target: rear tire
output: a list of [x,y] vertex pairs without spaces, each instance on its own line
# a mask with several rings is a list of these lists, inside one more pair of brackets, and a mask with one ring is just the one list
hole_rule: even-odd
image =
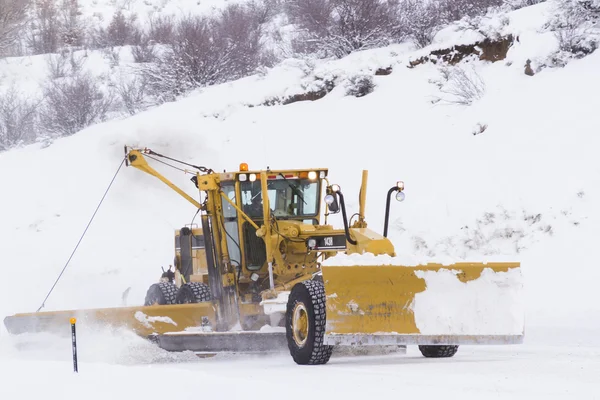
[[155,305],[164,305],[175,304],[175,299],[177,292],[177,287],[174,283],[166,282],[159,282],[161,283],[156,283],[150,286],[148,290],[146,295],[144,305],[146,306]]
[[419,349],[424,357],[431,358],[447,358],[451,357],[455,355],[458,349],[459,345],[419,345]]
[[188,282],[181,286],[178,291],[175,300],[176,304],[184,304],[205,302],[206,301],[210,301],[212,298],[209,286],[203,283],[199,282]]
[[323,344],[325,331],[326,317],[325,294],[323,282],[308,279],[293,286],[288,299],[285,324],[288,347],[295,362],[300,365],[312,365],[325,364],[329,361],[334,347]]

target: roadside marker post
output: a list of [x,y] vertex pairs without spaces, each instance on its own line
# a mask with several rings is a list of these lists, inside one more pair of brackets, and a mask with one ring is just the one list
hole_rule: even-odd
[[77,355],[76,333],[76,318],[72,318],[70,319],[71,327],[72,347],[73,357],[73,364],[74,372],[78,374]]

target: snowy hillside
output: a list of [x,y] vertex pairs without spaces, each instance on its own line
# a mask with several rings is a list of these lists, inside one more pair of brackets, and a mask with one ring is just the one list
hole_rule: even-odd
[[[512,398],[542,395],[593,397],[599,364],[592,358],[600,344],[600,305],[595,301],[600,270],[595,259],[600,231],[600,162],[596,154],[600,146],[598,106],[600,55],[597,51],[556,68],[547,65],[558,49],[557,38],[547,24],[555,15],[554,2],[546,2],[482,20],[476,29],[457,23],[440,32],[432,45],[419,50],[406,43],[357,52],[337,60],[289,59],[250,77],[197,90],[180,100],[158,106],[125,119],[101,123],[47,145],[39,143],[0,153],[0,181],[3,185],[0,232],[0,266],[5,277],[0,282],[0,316],[36,310],[65,263],[122,160],[124,145],[148,147],[159,153],[216,170],[234,170],[244,161],[252,168],[287,168],[328,167],[330,180],[342,186],[350,215],[357,211],[361,170],[369,170],[366,218],[370,228],[382,232],[386,190],[400,179],[406,183],[406,201],[392,205],[390,235],[398,253],[419,257],[446,257],[456,260],[512,260],[522,262],[527,303],[526,346],[498,349],[468,347],[463,354],[465,363],[429,365],[413,358],[367,359],[364,369],[353,369],[352,362],[339,361],[332,377],[335,387],[366,394],[374,384],[383,392],[441,394],[424,376],[444,377],[440,384],[457,397],[498,394]],[[156,180],[134,169],[123,167],[74,258],[46,305],[45,310],[141,304],[148,288],[173,261],[173,231],[191,222],[196,209]],[[92,335],[83,351],[88,359],[100,362],[87,370],[110,373],[112,382],[125,386],[122,376],[132,374],[137,385],[147,390],[154,371],[137,369],[117,370],[102,363],[135,364],[176,361],[190,363],[157,371],[178,375],[172,379],[199,379],[215,386],[225,381],[215,375],[229,373],[228,362],[198,366],[189,356],[158,354],[126,335],[108,339]],[[493,63],[472,57],[446,70],[441,63],[419,62],[434,51],[460,44],[472,44],[487,37],[504,38],[511,34],[514,39],[504,58]],[[0,331],[0,357],[8,359],[18,375],[30,373],[26,358],[46,359],[50,368],[67,365],[70,354],[49,339],[41,338],[34,350],[19,349],[20,340],[8,337],[3,325]],[[275,374],[292,360],[286,358],[244,359],[240,368],[254,367],[256,361]],[[195,189],[188,176],[158,163],[155,167],[194,196]],[[468,104],[456,104],[466,92],[455,89],[462,71],[474,88]],[[289,102],[302,93],[318,93],[327,87],[331,90],[319,100]],[[242,378],[253,386],[258,380],[274,390],[285,389],[257,375]],[[473,391],[464,393],[468,375],[480,373]],[[590,346],[590,351],[565,347],[544,355],[553,346]],[[309,379],[321,379],[324,369],[304,372]],[[531,60],[534,76],[523,73],[527,59]],[[43,376],[46,368],[34,363],[34,375]],[[89,377],[76,388],[89,391]],[[366,370],[365,386],[352,386],[349,382],[360,382]],[[566,376],[580,381],[572,388]],[[397,383],[380,385],[385,377]],[[334,391],[324,387],[323,396]],[[341,217],[332,222],[341,227]]]

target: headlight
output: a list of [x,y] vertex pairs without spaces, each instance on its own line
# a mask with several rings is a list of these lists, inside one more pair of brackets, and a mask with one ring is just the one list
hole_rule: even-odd
[[398,191],[395,197],[396,197],[396,200],[400,202],[404,201],[405,197],[405,196],[404,192],[400,191]]
[[398,181],[397,184],[397,186],[400,191],[404,190],[404,182],[402,181]]
[[256,181],[257,176],[255,175],[257,174],[250,174],[249,177],[249,181],[252,182]]
[[324,200],[327,205],[330,205],[334,203],[335,199],[335,197],[333,195],[329,194],[325,196]]
[[313,180],[317,179],[317,173],[314,171],[310,171],[308,174],[308,178],[311,180]]
[[309,239],[308,242],[308,246],[309,248],[313,248],[316,247],[316,243],[317,244],[315,239]]
[[247,175],[245,174],[239,174],[239,181],[244,182],[247,180]]
[[331,184],[331,189],[335,194],[335,192],[339,192],[340,190],[340,186],[336,184],[332,185]]

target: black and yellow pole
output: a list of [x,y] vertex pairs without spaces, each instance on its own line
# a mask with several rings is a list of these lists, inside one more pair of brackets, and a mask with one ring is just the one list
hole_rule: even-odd
[[76,318],[72,318],[70,319],[71,327],[72,347],[73,357],[73,364],[74,372],[78,373],[77,356],[76,334]]

